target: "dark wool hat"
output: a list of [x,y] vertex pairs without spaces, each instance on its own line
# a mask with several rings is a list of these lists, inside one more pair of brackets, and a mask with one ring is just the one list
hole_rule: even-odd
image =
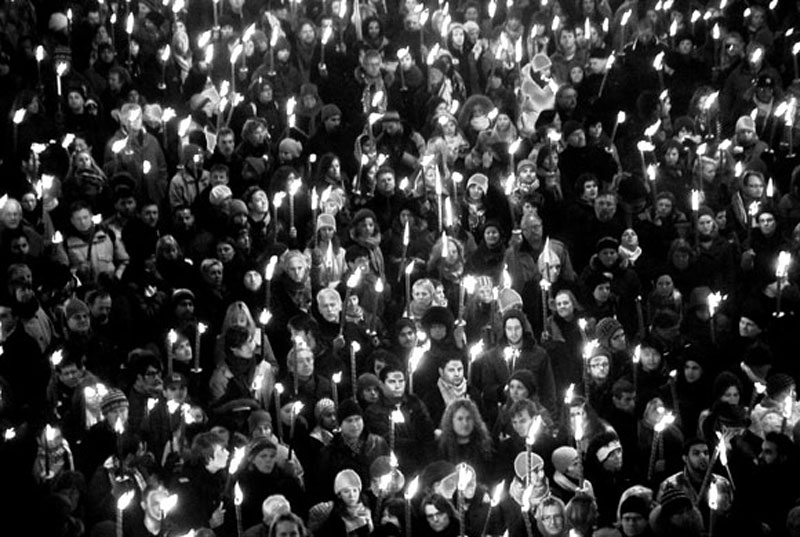
[[65,307],[65,315],[66,319],[69,319],[76,315],[81,314],[89,315],[90,311],[88,307],[82,300],[75,298],[71,298],[67,303]]
[[586,288],[590,293],[594,291],[599,285],[606,284],[611,284],[613,280],[613,274],[606,272],[592,271],[588,277],[586,281]]
[[613,335],[619,330],[623,329],[622,323],[612,317],[605,317],[598,322],[595,330],[595,334],[601,346],[604,346],[610,348],[610,341]]
[[435,483],[442,480],[456,472],[456,467],[453,463],[443,460],[440,460],[429,463],[423,470],[420,476],[420,485],[426,488],[430,488]]
[[351,399],[346,399],[340,403],[338,408],[337,415],[337,419],[340,424],[345,420],[350,417],[356,415],[363,417],[363,411],[357,402],[356,402]]
[[745,303],[742,309],[741,316],[750,320],[763,330],[767,328],[769,318],[770,314],[756,301],[750,301]]
[[101,404],[101,410],[103,414],[110,412],[117,409],[129,406],[129,403],[124,393],[120,390],[112,387],[102,399]]
[[509,384],[511,380],[516,380],[522,383],[528,391],[527,399],[533,399],[536,395],[538,391],[537,389],[535,377],[532,372],[526,369],[519,369],[513,373],[509,379]]
[[350,225],[351,228],[356,228],[359,223],[367,218],[371,218],[375,222],[377,223],[377,219],[375,214],[372,210],[368,209],[361,209],[356,212]]
[[780,394],[783,391],[795,385],[794,379],[790,376],[782,373],[771,375],[767,378],[766,385],[766,392],[769,397],[773,398]]
[[714,379],[712,391],[715,400],[719,399],[727,390],[729,387],[734,386],[738,388],[740,393],[742,388],[740,379],[734,374],[728,371],[723,371]]
[[448,308],[440,306],[433,306],[424,314],[421,323],[424,329],[428,329],[435,324],[440,324],[452,330],[455,320],[453,314]]
[[327,104],[322,107],[320,114],[321,114],[321,119],[323,122],[335,116],[341,116],[342,112],[338,106],[334,104]]
[[573,120],[568,120],[563,124],[562,131],[563,140],[568,139],[570,135],[579,130],[584,130],[584,126],[580,122]]
[[362,391],[371,388],[375,388],[379,387],[381,383],[378,377],[371,373],[362,373],[357,379],[357,393],[361,393]]
[[640,496],[635,495],[631,495],[621,503],[619,511],[621,516],[626,514],[633,513],[639,514],[646,519],[649,517],[650,507],[645,499]]
[[185,288],[180,288],[173,291],[171,299],[173,304],[177,304],[182,301],[187,299],[193,301],[195,300],[195,296],[193,292],[189,289]]
[[597,241],[595,249],[595,253],[599,253],[605,249],[611,249],[617,251],[620,245],[618,240],[609,236],[607,236],[602,238]]
[[693,507],[692,501],[683,489],[676,487],[671,487],[666,489],[661,498],[661,513],[663,517],[668,517],[688,509],[692,509]]

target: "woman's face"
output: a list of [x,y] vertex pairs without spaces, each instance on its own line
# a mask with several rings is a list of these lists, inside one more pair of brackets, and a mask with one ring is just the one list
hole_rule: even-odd
[[271,474],[275,466],[277,459],[277,450],[269,448],[265,448],[257,454],[253,460],[253,464],[258,471],[264,474]]
[[673,166],[677,165],[679,158],[679,153],[678,149],[673,147],[669,149],[665,152],[664,159],[666,166]]
[[92,158],[88,152],[80,151],[82,152],[77,153],[75,159],[75,164],[78,169],[82,170],[86,170],[91,169],[92,162]]
[[477,185],[473,184],[468,187],[468,193],[471,200],[475,201],[479,201],[483,197],[484,193],[483,189]]
[[204,274],[207,282],[215,286],[221,286],[223,282],[223,268],[222,264],[215,263],[206,270]]
[[682,251],[677,251],[673,254],[672,259],[673,265],[679,270],[688,270],[690,257],[689,253],[681,250]]
[[319,236],[322,242],[326,243],[332,240],[336,233],[333,227],[329,226],[322,226],[319,231]]
[[371,21],[368,26],[367,29],[368,36],[373,39],[374,39],[380,36],[380,25],[378,21]]
[[287,264],[287,272],[289,276],[293,281],[297,283],[301,283],[305,279],[306,271],[306,265],[303,260],[298,257],[292,257]]
[[528,390],[522,382],[516,379],[512,379],[508,384],[508,388],[509,398],[514,402],[527,398],[528,398],[529,394]]
[[35,194],[28,192],[22,196],[20,202],[24,211],[30,212],[36,209],[37,203],[37,199]]
[[427,287],[423,286],[415,286],[412,291],[413,299],[417,302],[424,305],[430,305],[432,302],[432,295]]
[[[572,84],[575,85],[579,84],[583,81],[584,77],[584,69],[580,66],[575,66],[570,69],[569,76]],[[593,131],[596,132],[596,126],[592,125],[589,129],[590,136],[592,135]],[[596,134],[593,138],[597,138]]]
[[565,293],[561,293],[556,296],[555,300],[555,304],[556,314],[563,319],[571,319],[574,314],[574,305],[571,300],[570,296]]
[[728,387],[722,395],[721,394],[720,400],[726,403],[733,405],[738,405],[740,401],[740,393],[738,387],[734,385]]
[[508,129],[511,125],[511,121],[508,115],[504,114],[499,114],[496,119],[496,125],[499,130],[504,131]]
[[666,274],[659,276],[656,282],[656,291],[659,296],[664,297],[668,297],[672,295],[674,291],[674,283],[670,275]]
[[368,404],[376,403],[379,399],[379,389],[375,386],[371,386],[366,388],[361,391],[361,396],[364,401]]
[[425,517],[429,526],[433,532],[438,533],[442,532],[449,526],[450,522],[449,515],[445,512],[440,510],[435,506],[431,504],[427,504],[424,508]]
[[452,33],[452,40],[453,44],[459,47],[463,46],[465,39],[465,32],[460,28],[455,28]]
[[500,241],[500,234],[498,229],[494,227],[490,226],[485,228],[484,233],[484,240],[487,246],[490,247],[496,246]]
[[442,129],[444,136],[451,137],[455,136],[457,131],[455,122],[451,120],[447,120],[443,125]]
[[264,84],[259,94],[259,99],[262,104],[266,104],[272,102],[273,98],[273,90],[270,85]]
[[347,487],[339,491],[339,495],[343,502],[347,507],[354,507],[359,504],[360,491],[357,487]]
[[299,36],[302,43],[306,45],[310,45],[314,42],[315,36],[315,31],[312,25],[307,23],[302,26],[300,30]]
[[73,91],[68,94],[68,105],[71,111],[75,113],[82,113],[84,105],[84,100],[80,93]]
[[583,190],[583,199],[589,201],[593,201],[597,196],[599,191],[597,181],[588,181],[584,183]]
[[327,177],[338,180],[341,178],[341,167],[340,163],[338,159],[333,159],[327,171]]
[[453,427],[455,435],[460,438],[470,438],[475,426],[474,419],[470,411],[466,408],[462,407],[455,412],[453,416]]
[[359,236],[363,238],[368,238],[373,236],[375,231],[375,224],[371,217],[367,217],[362,219],[358,224],[357,228]]
[[621,241],[624,246],[629,249],[635,249],[638,245],[638,235],[634,230],[629,228],[624,231],[621,238]]
[[702,375],[702,369],[700,365],[696,362],[688,359],[684,366],[684,375],[687,383],[693,383],[698,381]]
[[776,227],[776,220],[774,215],[770,213],[762,213],[758,218],[758,225],[763,235],[770,236],[775,233]]
[[217,245],[216,251],[218,259],[224,263],[228,263],[234,259],[235,251],[233,245],[226,242]]

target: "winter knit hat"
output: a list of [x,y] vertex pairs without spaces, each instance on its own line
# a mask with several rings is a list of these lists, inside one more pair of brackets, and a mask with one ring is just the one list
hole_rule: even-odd
[[636,495],[631,495],[620,504],[619,512],[621,516],[631,513],[635,513],[640,515],[646,519],[649,517],[650,507],[645,499]]
[[592,271],[589,275],[586,281],[586,289],[592,294],[599,285],[612,283],[613,279],[613,275],[608,272]]
[[334,493],[337,495],[343,490],[347,488],[356,488],[360,491],[362,488],[362,483],[358,474],[354,471],[350,469],[346,469],[341,471],[336,475],[334,483]]
[[314,410],[314,416],[316,421],[319,422],[321,415],[327,411],[334,410],[335,412],[335,404],[331,399],[327,398],[321,398],[316,404]]
[[238,199],[233,199],[230,204],[228,208],[228,213],[231,217],[239,215],[246,215],[249,213],[248,209],[246,205],[242,200]]
[[327,227],[333,228],[335,232],[337,228],[335,217],[327,213],[323,213],[318,216],[316,224],[316,231],[318,231],[322,228]]
[[561,446],[552,452],[551,460],[555,470],[565,474],[569,466],[579,458],[579,454],[577,450],[570,446]]
[[671,487],[666,489],[661,498],[661,515],[664,517],[668,517],[693,507],[692,501],[683,489],[676,487]]
[[76,315],[81,314],[89,315],[90,311],[88,307],[82,300],[75,298],[71,298],[67,303],[65,307],[65,313],[66,319],[69,319]]
[[552,62],[547,55],[542,53],[538,53],[532,58],[531,63],[534,72],[538,72],[543,70],[552,66]]
[[[516,476],[521,480],[524,480],[529,473],[528,468],[528,454],[524,451],[517,455],[514,461],[514,468]],[[530,453],[530,464],[532,469],[540,468],[544,463],[543,459],[537,453]]]
[[743,131],[747,131],[756,132],[756,125],[754,120],[748,115],[743,115],[736,121],[735,130],[737,133]]
[[569,120],[564,123],[562,129],[562,139],[567,140],[571,134],[579,130],[584,130],[583,125],[579,122],[575,120]]
[[536,165],[532,160],[526,159],[520,160],[516,167],[517,173],[521,173],[519,172],[526,167],[529,167],[535,170],[536,169]]
[[372,388],[379,388],[381,384],[379,378],[375,375],[371,373],[362,373],[357,379],[357,393],[361,394],[364,390]]
[[299,158],[302,153],[303,149],[302,143],[298,141],[291,138],[285,138],[280,142],[279,147],[279,152],[286,152],[290,153],[293,159]]
[[791,376],[781,373],[771,375],[767,378],[766,385],[766,393],[770,398],[774,398],[784,391],[795,385],[795,382]]
[[621,323],[612,317],[605,317],[598,322],[595,330],[595,334],[601,346],[611,348],[610,341],[613,335],[619,330],[623,329]]
[[483,192],[486,193],[488,189],[488,179],[486,175],[480,173],[476,173],[471,176],[467,183],[467,190],[472,184],[476,185],[482,188]]
[[363,411],[356,401],[350,399],[346,399],[340,403],[338,408],[337,415],[337,419],[339,424],[343,423],[346,419],[350,417],[355,415],[363,417]]
[[512,380],[516,380],[524,385],[528,392],[527,399],[534,399],[538,391],[537,389],[535,376],[532,372],[526,369],[519,369],[512,374],[509,379],[509,385]]
[[101,410],[103,414],[122,408],[127,408],[129,405],[128,401],[124,393],[120,390],[116,388],[111,388],[101,400]]
[[209,198],[209,201],[212,206],[219,206],[223,204],[225,200],[232,198],[233,195],[231,189],[226,185],[215,185],[211,190]]
[[321,119],[323,122],[333,117],[343,115],[340,109],[337,105],[333,104],[327,104],[322,107],[321,112]]
[[521,296],[515,290],[508,288],[503,288],[498,295],[498,308],[501,315],[510,310],[517,308],[521,309],[523,304]]
[[619,241],[613,237],[607,236],[598,240],[595,247],[595,253],[599,253],[605,249],[610,249],[618,252],[619,245]]

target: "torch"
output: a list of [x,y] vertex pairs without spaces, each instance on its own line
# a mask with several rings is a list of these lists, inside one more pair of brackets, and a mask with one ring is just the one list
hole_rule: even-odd
[[235,483],[234,490],[234,501],[237,533],[237,537],[242,537],[243,535],[242,517],[241,510],[241,505],[243,502],[243,492],[238,482]]
[[412,504],[412,500],[417,493],[419,488],[419,477],[415,477],[409,484],[404,494],[405,502],[406,500],[405,523],[405,537],[412,537],[412,518],[411,514]]
[[[332,382],[332,393],[335,406],[338,408],[339,400],[338,390],[338,386],[342,379],[342,371],[337,371],[339,372],[334,373],[331,378]],[[353,390],[355,394],[355,385]]]
[[469,360],[467,366],[467,380],[471,379],[471,373],[472,363],[483,353],[485,348],[483,338],[476,343],[471,346],[469,350]]
[[396,425],[405,423],[405,418],[403,413],[400,409],[398,404],[395,409],[391,411],[390,418],[390,435],[389,440],[390,448],[390,452],[394,453],[395,448],[396,444]]
[[[271,300],[271,284],[277,264],[278,260],[277,256],[273,255],[270,259],[265,269],[265,301],[267,309],[269,308]],[[277,207],[276,212],[277,214]]]
[[350,347],[350,362],[352,390],[352,396],[353,400],[357,402],[357,395],[356,391],[357,381],[357,370],[356,357],[357,353],[361,350],[360,344],[356,341],[352,341]]
[[295,431],[296,424],[296,420],[298,415],[303,409],[304,405],[301,401],[295,401],[291,407],[290,429],[289,436],[289,451],[287,460],[291,463],[293,452],[293,443]]
[[422,346],[416,346],[412,351],[409,357],[408,364],[408,376],[409,393],[412,394],[414,393],[414,375],[415,371],[419,364],[425,352],[425,348]]
[[273,389],[273,398],[274,402],[278,436],[280,441],[283,442],[283,428],[280,419],[281,406],[280,403],[280,397],[284,391],[284,386],[280,383],[276,383]]
[[648,481],[652,481],[654,477],[656,464],[659,457],[662,456],[663,446],[663,440],[662,435],[664,430],[676,420],[671,412],[666,412],[654,426],[654,433],[651,445],[651,451],[648,469]]
[[208,327],[205,323],[199,322],[197,324],[197,329],[195,335],[195,345],[194,362],[194,366],[191,370],[192,373],[199,373],[203,371],[200,365],[201,337],[207,330]]
[[626,113],[623,111],[619,111],[616,116],[614,124],[612,129],[611,136],[611,142],[613,145],[618,129],[619,125],[626,121]]
[[709,517],[709,537],[713,537],[714,533],[714,525],[716,513],[718,508],[719,494],[716,478],[713,478],[708,493],[708,505],[710,510]]
[[123,537],[123,513],[130,504],[134,497],[135,491],[131,489],[122,494],[117,500],[116,507],[116,537]]
[[505,481],[501,481],[500,483],[495,486],[490,502],[490,504],[484,523],[483,528],[480,534],[480,537],[484,537],[487,535],[492,509],[496,508],[499,504],[502,498],[503,493],[505,485]]
[[536,437],[541,427],[542,420],[541,415],[537,415],[531,422],[525,439],[527,471],[526,472],[526,486],[532,485],[532,448],[535,443]]
[[170,329],[167,335],[166,342],[167,364],[167,375],[170,376],[173,374],[173,366],[174,354],[173,349],[178,340],[178,335],[175,329]]

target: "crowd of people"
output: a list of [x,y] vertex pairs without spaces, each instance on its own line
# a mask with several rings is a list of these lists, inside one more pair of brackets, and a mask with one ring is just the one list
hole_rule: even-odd
[[685,0],[329,1],[188,0],[15,0],[0,2],[0,110],[6,115],[0,152],[0,510],[7,535],[289,537],[800,536],[800,406],[796,399],[800,314],[800,132],[796,127],[800,94],[800,1]]

